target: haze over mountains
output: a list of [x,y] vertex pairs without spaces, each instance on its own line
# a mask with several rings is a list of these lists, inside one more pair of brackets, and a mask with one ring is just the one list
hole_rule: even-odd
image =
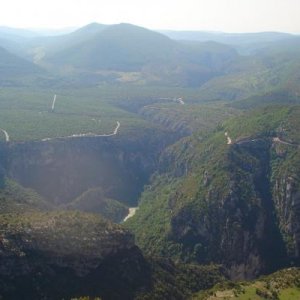
[[[299,37],[282,33],[232,34],[191,32],[163,32],[181,40],[171,39],[162,34],[129,24],[107,25],[93,23],[69,34],[49,37],[34,37],[34,33],[21,30],[5,29],[0,30],[0,46],[44,68],[48,71],[59,70],[60,74],[66,74],[75,78],[84,73],[94,81],[117,83],[124,82],[142,84],[157,84],[188,87],[202,87],[205,97],[216,99],[220,98],[220,89],[226,89],[222,93],[227,93],[229,98],[235,98],[237,93],[244,93],[248,90],[253,88],[256,94],[257,89],[264,90],[274,87],[273,82],[282,81],[283,86],[295,76],[296,70],[285,70],[298,59]],[[259,74],[252,83],[253,73]],[[211,80],[214,88],[209,87]],[[232,83],[236,77],[240,79]]]
[[[300,296],[300,151],[300,36],[274,32],[238,34],[182,31],[155,31],[130,24],[107,25],[92,23],[81,28],[59,34],[0,27],[0,299],[123,299],[129,300],[198,299],[283,299],[298,300]],[[236,283],[239,280],[251,280],[273,272],[278,272],[253,282]]]

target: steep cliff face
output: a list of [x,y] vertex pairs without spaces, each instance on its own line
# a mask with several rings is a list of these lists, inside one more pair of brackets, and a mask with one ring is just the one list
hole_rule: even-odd
[[287,145],[273,144],[273,154],[274,158],[272,167],[273,171],[272,183],[273,197],[279,221],[280,229],[286,244],[289,257],[297,264],[299,264],[300,246],[300,154],[298,149],[297,151],[297,146],[291,145]]
[[[254,142],[246,142],[241,145],[235,145],[228,150],[225,160],[227,160],[225,167],[226,172],[222,188],[214,178],[216,176],[209,171],[203,177],[203,184],[207,187],[198,190],[195,201],[200,201],[200,207],[194,206],[193,212],[185,208],[180,210],[178,214],[171,219],[172,229],[170,238],[183,246],[183,255],[202,263],[215,262],[222,263],[228,268],[231,278],[249,278],[257,276],[262,273],[275,270],[283,265],[286,257],[285,247],[279,230],[275,213],[275,208],[271,194],[270,185],[268,179],[270,175],[269,170],[269,153],[270,145],[268,141],[260,140]],[[212,178],[210,182],[209,175]]]
[[79,212],[35,212],[2,214],[0,220],[0,297],[4,299],[16,299],[35,300],[46,299],[72,299],[87,296],[91,298],[100,297],[104,300],[124,299],[128,300],[173,299],[181,300],[186,299],[193,293],[209,288],[225,279],[223,267],[212,265],[204,266],[175,263],[168,259],[158,258],[144,258],[138,247],[134,244],[133,235],[120,226],[109,222],[96,215]]
[[0,243],[0,294],[3,299],[59,299],[85,295],[102,297],[104,299],[132,299],[139,290],[149,287],[150,281],[150,269],[138,248],[134,245],[133,236],[125,230],[94,215],[79,213],[61,213],[53,212],[51,213],[27,213],[23,215],[2,215],[0,223],[1,228]]
[[[231,279],[251,278],[294,263],[299,265],[299,172],[300,168],[299,145],[300,139],[293,124],[298,124],[300,109],[295,109],[275,107],[256,111],[229,121],[218,127],[213,132],[205,134],[202,129],[190,137],[185,138],[165,149],[174,138],[165,134],[158,137],[152,134],[136,138],[125,137],[72,139],[40,142],[9,144],[5,146],[2,165],[5,174],[16,180],[25,186],[33,188],[55,205],[59,204],[71,209],[81,209],[89,212],[92,205],[97,211],[105,209],[109,214],[111,205],[124,209],[113,201],[118,200],[126,204],[135,204],[138,195],[152,172],[157,171],[150,185],[145,188],[137,214],[125,223],[135,234],[137,243],[146,253],[173,258],[180,261],[205,264],[214,263],[225,265]],[[163,148],[163,154],[158,158]]]
[[101,187],[105,196],[130,205],[136,204],[137,198],[147,180],[156,167],[158,154],[171,138],[165,138],[163,143],[158,143],[155,134],[163,138],[160,132],[152,132],[155,138],[150,138],[146,135],[143,139],[126,137],[88,138],[66,139],[43,142],[11,143],[8,147],[6,161],[6,174],[24,186],[32,188],[54,204],[68,203],[89,189],[97,187]]
[[[137,244],[146,252],[158,255],[168,256],[185,261],[191,261],[201,263],[219,263],[225,266],[233,279],[257,277],[259,274],[271,272],[283,266],[299,262],[299,215],[298,204],[299,184],[299,148],[296,139],[290,140],[292,136],[281,124],[288,128],[286,120],[290,121],[289,111],[278,108],[269,111],[257,112],[227,124],[222,128],[202,139],[196,135],[181,141],[167,149],[161,157],[161,173],[143,195],[139,209],[134,217],[127,224],[136,235]],[[285,141],[277,137],[280,132],[286,134]],[[287,147],[293,150],[281,150],[277,147]]]

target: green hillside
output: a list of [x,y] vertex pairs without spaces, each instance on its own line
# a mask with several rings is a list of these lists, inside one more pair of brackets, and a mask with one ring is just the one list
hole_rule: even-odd
[[26,211],[44,211],[52,209],[52,205],[32,189],[25,188],[20,185],[14,181],[6,178],[1,178],[0,203],[0,214],[13,213],[20,213]]
[[35,41],[35,45],[32,49],[36,62],[41,65],[52,70],[58,69],[62,72],[77,76],[81,72],[87,72],[91,77],[108,80],[115,82],[124,80],[129,82],[133,81],[139,84],[151,84],[155,83],[173,85],[198,86],[209,79],[222,73],[224,68],[237,54],[231,47],[211,42],[194,45],[178,43],[159,33],[140,27],[129,24],[122,24],[107,26],[102,26],[98,24],[91,24],[75,32],[65,36],[49,38],[43,38]]
[[249,300],[247,299],[256,300],[272,299],[281,300],[297,300],[300,296],[300,290],[299,283],[300,277],[299,268],[292,268],[288,269],[282,270],[266,277],[262,277],[255,281],[247,283],[246,282],[238,283],[229,282],[216,285],[214,288],[208,291],[193,295],[190,299],[197,300],[214,300],[218,299],[223,300],[227,299],[242,300]]
[[88,40],[80,43],[75,47],[71,47],[53,56],[48,58],[48,61],[58,64],[65,64],[80,68],[84,68],[96,70],[103,69],[121,71],[131,71],[139,69],[147,62],[165,59],[165,53],[174,49],[174,42],[162,35],[143,28],[127,24],[112,25],[101,31]]
[[247,33],[230,33],[216,32],[194,31],[171,31],[166,30],[161,32],[165,34],[171,38],[177,40],[185,40],[203,42],[209,41],[213,41],[221,43],[234,45],[255,44],[259,44],[268,42],[272,42],[280,40],[284,40],[290,38],[292,35],[286,33],[274,32],[269,32]]
[[51,36],[38,36],[33,38],[26,41],[24,47],[25,54],[29,57],[32,57],[35,62],[39,62],[46,55],[52,55],[67,48],[76,46],[83,42],[89,39],[106,28],[106,25],[96,23],[92,23],[73,32],[66,34]]
[[6,78],[12,78],[24,76],[29,76],[37,73],[41,70],[39,68],[30,62],[23,59],[15,55],[10,53],[6,50],[5,49],[0,47],[0,67],[1,77],[0,77],[2,81]]
[[[299,121],[299,106],[290,108],[286,107],[269,108],[246,114],[226,122],[215,131],[204,139],[201,134],[180,141],[166,150],[161,157],[161,172],[145,190],[142,196],[139,211],[126,224],[135,234],[138,245],[149,255],[162,255],[186,261],[195,261],[199,263],[222,263],[227,266],[232,277],[253,277],[258,272],[272,271],[281,265],[298,258],[296,253],[299,242],[292,232],[298,229],[289,227],[289,220],[295,220],[299,217],[297,209],[284,216],[285,206],[281,208],[280,203],[288,206],[293,196],[284,192],[286,180],[293,187],[291,193],[296,196],[299,188]],[[250,259],[255,252],[255,260]]]
[[201,99],[209,99],[214,100],[218,99],[227,100],[239,100],[252,97],[267,95],[271,93],[280,93],[283,91],[287,92],[295,98],[297,97],[299,90],[299,74],[298,70],[300,61],[299,52],[299,39],[295,37],[286,42],[286,46],[280,42],[273,43],[259,51],[256,54],[247,56],[240,56],[231,63],[226,69],[226,74],[216,77],[202,85],[200,89],[201,93]]
[[116,223],[121,223],[128,214],[128,207],[122,203],[118,201],[113,199],[109,199],[105,197],[105,194],[102,188],[94,188],[86,191],[81,195],[70,203],[62,207],[62,208],[70,210],[76,210],[99,214],[106,218],[106,219],[114,221]]
[[56,36],[42,36],[22,30],[0,28],[0,299],[52,300],[71,299],[133,300],[240,299],[299,299],[299,274],[300,254],[300,42],[299,36],[272,32],[241,34],[190,32],[158,32],[130,24],[105,25],[92,23],[73,32]]

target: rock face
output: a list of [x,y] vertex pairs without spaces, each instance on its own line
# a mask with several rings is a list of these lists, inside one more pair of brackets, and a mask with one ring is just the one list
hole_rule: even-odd
[[295,178],[291,177],[287,177],[277,181],[275,186],[274,193],[275,194],[274,198],[276,205],[277,210],[279,217],[281,230],[285,237],[287,243],[289,255],[295,259],[299,262],[300,248],[300,200],[299,187],[297,187],[297,183]]
[[[299,265],[300,205],[299,195],[300,187],[300,153],[296,133],[281,128],[295,128],[287,124],[295,119],[282,114],[282,110],[276,108],[267,116],[268,111],[256,112],[244,120],[232,121],[228,127],[218,130],[202,140],[197,139],[197,135],[183,139],[166,150],[161,157],[160,173],[144,193],[138,212],[126,225],[135,233],[137,243],[146,253],[171,257],[188,262],[196,262],[201,264],[216,263],[225,266],[231,279],[251,279],[263,274],[272,272],[286,266]],[[233,144],[228,144],[223,132],[229,132]],[[274,134],[285,134],[284,139],[274,138]],[[276,120],[276,113],[280,114]]]
[[170,236],[176,242],[182,244],[186,256],[191,256],[199,262],[203,263],[216,262],[224,264],[229,271],[230,278],[237,279],[255,277],[262,273],[273,271],[284,265],[287,256],[285,246],[277,224],[276,209],[271,194],[271,187],[268,178],[270,174],[269,165],[270,160],[269,155],[270,146],[268,141],[261,141],[245,143],[231,147],[227,154],[229,175],[228,182],[221,192],[214,182],[207,184],[207,172],[203,175],[206,186],[206,191],[204,207],[194,212],[184,209],[172,218],[172,232]]
[[6,163],[6,174],[24,186],[32,188],[54,204],[68,203],[89,189],[101,186],[106,197],[118,200],[129,205],[136,204],[137,198],[151,173],[156,169],[158,153],[167,143],[168,138],[161,144],[146,137],[141,140],[111,137],[105,138],[89,138],[71,139],[42,142],[12,143],[7,150]]
[[149,284],[150,277],[149,268],[140,251],[134,244],[133,236],[125,230],[96,216],[82,213],[67,212],[53,213],[27,213],[23,215],[1,215],[0,253],[0,294],[3,299],[59,299],[85,295],[102,297],[104,299],[131,299],[142,288],[146,288]]
[[2,214],[0,220],[0,299],[48,300],[59,299],[72,299],[86,296],[91,298],[100,297],[104,300],[124,299],[128,300],[161,299],[187,299],[193,293],[203,289],[209,288],[225,279],[224,269],[215,265],[204,266],[175,263],[168,259],[158,258],[144,258],[138,247],[134,244],[132,234],[120,226],[111,223],[95,215],[78,212],[28,212],[20,214]]
[[288,254],[291,260],[298,265],[300,261],[300,208],[300,165],[299,161],[300,155],[299,151],[292,146],[284,145],[279,146],[274,144],[273,147],[273,151],[277,158],[277,162],[273,167],[274,176],[272,181],[273,185],[273,197],[278,217],[280,230],[287,247]]

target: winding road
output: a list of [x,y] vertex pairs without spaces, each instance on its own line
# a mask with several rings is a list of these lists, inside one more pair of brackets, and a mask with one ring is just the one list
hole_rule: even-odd
[[63,137],[47,138],[42,139],[43,142],[48,141],[60,139],[68,139],[72,138],[87,137],[108,137],[112,136],[117,135],[118,131],[120,127],[120,123],[121,122],[117,121],[117,124],[113,132],[114,133],[106,134],[100,134],[102,135],[91,133],[93,132],[85,133],[74,134],[72,135]]
[[[117,125],[113,133],[113,134],[110,135],[116,135],[117,134],[120,127],[120,123],[121,122],[117,121]],[[109,134],[108,136],[110,136]]]
[[[282,144],[296,147],[300,148],[300,144],[293,143],[282,140],[278,137],[273,137],[272,140],[273,142]],[[239,145],[240,145],[244,143],[253,142],[255,142],[262,139],[263,138],[249,139],[251,138],[247,138],[234,142]],[[225,135],[227,139],[227,144],[229,145],[233,144],[232,140],[229,135],[228,132],[225,132]]]
[[[40,141],[46,142],[44,141],[49,141],[59,139],[66,139],[84,137],[108,137],[113,136],[118,134],[118,131],[121,125],[119,121],[117,121],[117,124],[112,133],[106,134],[96,134],[92,132],[85,133],[81,133],[75,134],[68,136],[57,137],[49,138],[44,138]],[[0,127],[0,131],[2,131],[5,136],[6,143],[7,142],[9,142],[11,140],[7,131],[1,128]],[[55,94],[52,102],[51,111],[54,112],[57,95]],[[101,122],[100,118],[98,121],[94,118],[91,120],[97,123],[101,123]],[[45,113],[50,111],[39,111],[39,114]]]
[[[81,133],[75,134],[68,136],[61,137],[47,138],[42,139],[41,141],[46,142],[44,141],[49,141],[57,139],[66,139],[84,137],[107,137],[117,135],[118,131],[120,127],[120,123],[121,122],[117,121],[117,124],[113,132],[109,134],[101,134],[101,135],[90,132],[86,133]],[[54,112],[57,95],[55,93],[52,104],[51,111]],[[94,118],[91,120],[97,123],[97,120]],[[100,123],[101,121],[99,118],[98,122]]]
[[6,130],[0,128],[0,132],[1,131],[4,133],[6,142],[9,142],[10,140],[10,138]]

